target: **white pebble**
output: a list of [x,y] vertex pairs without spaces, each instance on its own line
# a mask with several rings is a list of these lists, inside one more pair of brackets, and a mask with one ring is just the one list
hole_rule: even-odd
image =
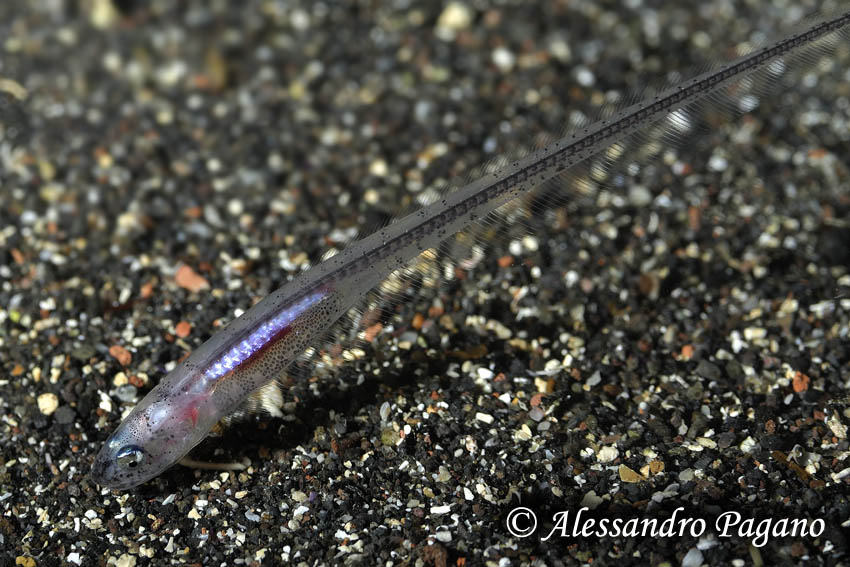
[[691,548],[682,560],[681,567],[699,567],[703,562],[703,554],[695,547]]
[[731,348],[735,354],[739,353],[747,344],[742,340],[739,331],[733,331],[730,335]]
[[500,46],[493,50],[492,57],[492,61],[501,72],[508,72],[512,70],[515,64],[516,58],[512,51],[502,46]]
[[382,159],[376,159],[371,163],[369,168],[370,174],[379,177],[383,177],[387,175],[388,171],[387,163]]
[[646,186],[640,185],[632,185],[629,190],[629,202],[635,206],[645,206],[651,204],[653,196]]
[[755,449],[758,444],[751,436],[749,436],[743,440],[739,446],[740,450],[745,453],[751,453]]
[[310,25],[310,18],[309,14],[305,11],[301,9],[297,9],[292,12],[290,19],[290,23],[295,30],[302,31],[309,29]]
[[708,165],[711,170],[718,172],[724,171],[728,167],[728,163],[726,159],[722,157],[717,155],[713,155],[709,160]]
[[584,87],[588,87],[592,86],[595,82],[595,76],[592,71],[588,67],[581,66],[576,69],[576,79],[579,84]]
[[43,415],[50,415],[55,412],[58,407],[59,403],[58,397],[52,393],[45,393],[38,396],[37,401],[38,408]]
[[480,379],[488,380],[491,379],[494,375],[493,371],[490,370],[482,367],[477,369],[477,373]]
[[524,248],[531,252],[536,252],[539,248],[539,243],[537,239],[532,236],[528,235],[523,238],[522,243]]
[[525,441],[532,439],[533,434],[528,425],[524,424],[516,431],[514,436],[516,440]]
[[467,28],[471,23],[473,14],[471,9],[465,4],[461,2],[450,2],[443,10],[438,18],[436,27],[437,34],[440,39],[446,40],[450,40],[454,38],[457,31]]
[[493,423],[494,419],[495,418],[491,415],[486,413],[478,412],[477,412],[475,417],[477,421],[480,421],[489,424]]
[[587,507],[592,510],[599,506],[603,502],[603,498],[599,497],[594,490],[592,490],[585,494],[581,501],[580,506]]
[[229,214],[233,216],[238,216],[242,214],[244,210],[244,206],[241,200],[233,198],[229,201],[227,205],[227,209]]
[[767,335],[767,331],[765,328],[755,327],[749,327],[744,330],[744,338],[749,341],[764,339]]
[[602,463],[607,463],[612,461],[618,457],[619,453],[616,447],[612,446],[605,446],[600,449],[597,455],[597,460]]

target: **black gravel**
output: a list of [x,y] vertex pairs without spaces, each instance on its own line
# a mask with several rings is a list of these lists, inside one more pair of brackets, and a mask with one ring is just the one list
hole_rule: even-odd
[[[367,311],[369,342],[358,351],[330,351],[321,369],[286,380],[283,418],[256,415],[208,438],[192,455],[201,461],[251,461],[244,471],[223,473],[177,467],[133,492],[102,491],[86,475],[105,436],[173,364],[225,322],[365,227],[375,227],[493,156],[553,134],[671,71],[701,65],[751,37],[753,27],[771,31],[808,11],[788,3],[668,2],[362,2],[358,3],[69,1],[0,3],[0,565],[331,564],[391,565],[844,564],[850,518],[847,410],[850,233],[847,165],[850,112],[846,48],[831,65],[820,62],[792,90],[780,90],[745,119],[710,124],[601,197],[513,222],[483,237],[491,246],[461,267],[435,267],[453,279],[436,286],[426,271],[382,319]],[[594,521],[688,518],[706,522],[705,532],[656,537],[573,534],[572,522],[582,506]],[[771,536],[758,548],[755,535],[722,537],[714,521],[729,511],[754,522],[794,519],[823,522],[820,535]],[[535,512],[540,524],[530,538],[511,535],[507,518],[518,505]],[[570,511],[569,529],[544,541],[563,511]]]

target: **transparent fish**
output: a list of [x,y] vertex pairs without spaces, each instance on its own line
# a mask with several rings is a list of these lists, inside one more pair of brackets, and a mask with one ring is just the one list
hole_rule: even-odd
[[641,93],[636,102],[605,113],[606,117],[567,131],[561,138],[514,159],[500,158],[481,168],[480,176],[441,195],[438,199],[355,242],[265,298],[202,345],[174,369],[136,406],[107,441],[93,464],[92,478],[102,486],[126,490],[158,475],[184,457],[223,418],[243,406],[256,391],[304,364],[321,363],[322,345],[333,339],[341,318],[360,319],[377,296],[384,304],[401,301],[406,286],[419,286],[430,277],[422,258],[449,257],[459,264],[475,262],[477,244],[483,244],[505,223],[522,223],[528,215],[541,215],[555,206],[599,197],[605,191],[615,196],[625,191],[623,177],[662,158],[664,153],[689,143],[702,131],[756,109],[761,101],[791,87],[804,69],[827,57],[848,38],[849,12],[818,14],[774,41],[728,60],[719,61],[690,79]]

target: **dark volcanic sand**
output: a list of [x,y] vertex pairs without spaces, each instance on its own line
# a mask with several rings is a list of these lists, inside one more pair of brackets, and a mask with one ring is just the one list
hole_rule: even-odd
[[[569,119],[653,78],[726,55],[755,28],[772,30],[802,14],[785,2],[756,6],[703,1],[697,11],[676,3],[547,2],[391,3],[196,2],[179,11],[166,1],[64,2],[0,3],[0,565],[323,564],[403,565],[726,564],[845,563],[850,463],[846,430],[850,239],[847,172],[850,93],[846,45],[831,67],[816,65],[796,89],[779,92],[747,118],[718,124],[627,182],[621,195],[526,221],[495,242],[476,266],[445,285],[410,293],[354,362],[337,355],[332,370],[288,381],[284,418],[257,416],[203,442],[193,457],[213,461],[251,460],[247,470],[228,474],[177,467],[134,491],[112,494],[86,477],[99,446],[124,414],[181,357],[221,325],[363,227],[375,227],[444,181],[541,133],[558,133]],[[542,542],[559,510],[574,513],[583,505],[596,520],[686,517],[707,522],[701,537],[557,536]],[[713,522],[726,511],[756,520],[821,519],[821,536],[773,537],[757,550],[747,537],[720,537]],[[518,504],[535,511],[541,524],[530,538],[513,537],[505,522]]]

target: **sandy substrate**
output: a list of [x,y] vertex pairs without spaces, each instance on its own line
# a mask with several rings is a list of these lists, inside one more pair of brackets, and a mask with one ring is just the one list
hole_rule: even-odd
[[[240,473],[176,468],[131,492],[109,492],[87,478],[92,459],[121,418],[182,356],[243,310],[361,230],[378,225],[494,156],[552,134],[668,73],[726,56],[756,28],[773,30],[805,13],[780,1],[758,7],[706,1],[693,11],[676,2],[421,3],[197,2],[180,11],[167,1],[2,2],[0,12],[0,565],[333,564],[359,565],[780,564],[846,562],[846,524],[850,521],[847,399],[850,263],[847,48],[815,62],[793,90],[781,89],[744,119],[714,123],[637,174],[613,181],[610,195],[516,221],[494,236],[484,254],[448,271],[451,281],[408,289],[384,319],[367,316],[365,346],[331,350],[322,369],[285,380],[283,418],[257,415],[205,440],[192,455],[196,460],[250,462]],[[670,519],[671,530],[652,537],[610,534],[616,519],[624,530]],[[792,520],[806,521],[809,534],[781,535]],[[533,512],[539,525],[528,538],[515,535],[529,524]],[[741,522],[725,532],[717,526],[737,514]]]

